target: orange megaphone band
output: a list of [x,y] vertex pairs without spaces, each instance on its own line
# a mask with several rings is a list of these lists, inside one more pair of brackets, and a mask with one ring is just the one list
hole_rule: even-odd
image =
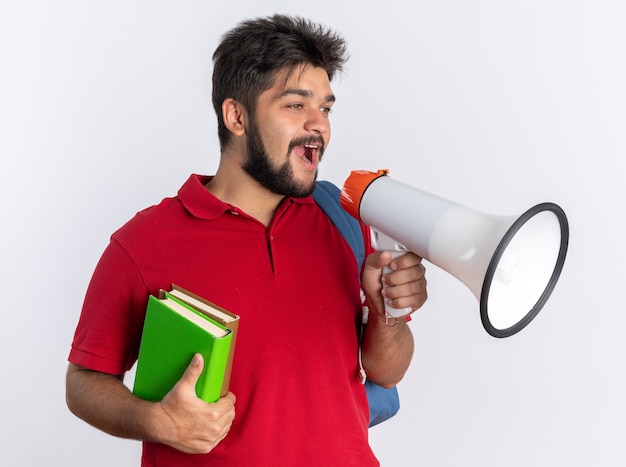
[[340,198],[341,206],[355,219],[360,220],[359,210],[362,197],[365,192],[371,183],[382,176],[388,176],[389,169],[381,169],[376,172],[372,172],[363,170],[352,171],[350,175],[345,182],[342,189]]

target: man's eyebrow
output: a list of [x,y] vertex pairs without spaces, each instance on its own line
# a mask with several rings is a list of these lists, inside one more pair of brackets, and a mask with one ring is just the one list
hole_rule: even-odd
[[[296,88],[288,88],[281,93],[279,97],[283,97],[291,95],[297,95],[303,97],[309,98],[313,98],[314,96],[312,92],[304,89]],[[335,102],[336,98],[334,94],[328,94],[325,98],[325,102]]]

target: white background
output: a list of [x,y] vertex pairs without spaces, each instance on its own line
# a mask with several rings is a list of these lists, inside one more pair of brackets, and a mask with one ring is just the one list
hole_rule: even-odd
[[384,466],[626,466],[626,413],[624,271],[624,158],[626,151],[626,4],[620,0],[535,0],[299,1],[55,1],[3,0],[0,4],[0,189],[2,212],[0,279],[3,291],[0,333],[1,466],[137,466],[140,444],[107,436],[69,414],[64,401],[66,358],[88,280],[110,234],[137,211],[175,193],[191,172],[212,173],[219,162],[214,117],[210,101],[211,54],[221,34],[244,18],[276,12],[298,13],[335,28],[347,38],[352,56],[346,73],[334,83],[333,139],[320,175],[341,185],[351,170],[389,168],[393,177],[488,213],[517,214],[542,201],[558,202],[569,215],[571,231],[570,251],[561,280],[542,313],[522,333],[505,340],[490,338],[481,328],[477,302],[466,287],[433,265],[428,265],[430,300],[411,322],[417,344],[414,362],[400,388],[403,406],[397,418],[370,430],[372,445]]

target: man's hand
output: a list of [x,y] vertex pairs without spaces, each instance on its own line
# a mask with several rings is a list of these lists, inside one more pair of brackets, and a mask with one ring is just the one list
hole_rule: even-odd
[[[384,317],[384,303],[386,302],[394,308],[410,308],[412,313],[421,307],[427,299],[425,268],[422,264],[422,258],[410,252],[392,260],[391,252],[381,251],[368,256],[363,269],[362,286],[367,299],[370,312],[374,311],[379,317]],[[384,266],[390,266],[392,272],[386,274],[382,273]]]
[[183,452],[195,454],[210,452],[228,433],[235,416],[235,396],[230,392],[215,403],[207,403],[196,396],[195,387],[203,368],[203,360],[201,354],[196,354],[180,380],[164,398],[159,405],[171,421],[168,429],[161,434],[163,443],[167,444]]

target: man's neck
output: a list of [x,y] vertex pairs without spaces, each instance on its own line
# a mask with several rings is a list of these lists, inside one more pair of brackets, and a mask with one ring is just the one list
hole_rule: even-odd
[[284,196],[272,192],[261,185],[244,171],[239,167],[233,167],[226,163],[221,162],[216,174],[206,186],[211,193],[223,202],[236,207],[265,225],[268,226],[279,204],[284,198]]

